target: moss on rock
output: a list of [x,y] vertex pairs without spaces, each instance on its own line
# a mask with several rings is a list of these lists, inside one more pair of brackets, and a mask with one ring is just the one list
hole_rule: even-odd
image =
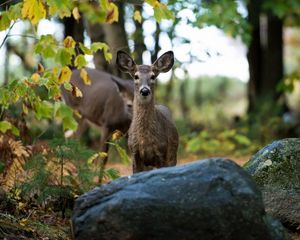
[[276,186],[285,189],[291,189],[300,190],[300,138],[291,138],[275,141],[268,145],[254,155],[243,167],[252,175],[256,182],[260,186],[266,186],[271,185],[274,187]]

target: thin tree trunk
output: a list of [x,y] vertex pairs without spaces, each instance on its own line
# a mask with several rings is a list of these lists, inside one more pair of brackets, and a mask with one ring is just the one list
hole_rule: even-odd
[[154,37],[155,44],[153,52],[151,55],[151,59],[152,63],[157,59],[159,50],[159,37],[161,32],[160,25],[157,21],[156,23],[156,29]]
[[248,6],[248,20],[252,28],[252,39],[249,47],[247,56],[249,65],[249,71],[250,77],[248,85],[248,99],[249,103],[248,108],[248,112],[253,112],[255,108],[257,91],[258,86],[261,81],[261,59],[260,36],[260,6],[259,1],[252,0],[254,1],[249,1]]
[[[135,31],[133,35],[134,43],[134,58],[138,64],[142,64],[143,62],[142,56],[145,51],[147,50],[144,41],[143,30],[142,26],[144,21],[143,17],[140,24],[138,21],[134,21],[136,30]],[[143,7],[141,6],[135,6],[135,11],[139,11],[141,14],[142,16]]]

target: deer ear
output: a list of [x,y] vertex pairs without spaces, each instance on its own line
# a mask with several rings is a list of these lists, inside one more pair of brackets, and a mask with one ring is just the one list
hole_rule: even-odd
[[117,56],[116,63],[120,70],[127,73],[133,73],[135,69],[136,65],[133,59],[126,53],[122,51],[118,51],[117,54]]
[[173,51],[169,51],[165,53],[156,60],[153,65],[154,69],[157,73],[161,73],[162,72],[164,73],[169,71],[172,67],[174,63],[174,55]]

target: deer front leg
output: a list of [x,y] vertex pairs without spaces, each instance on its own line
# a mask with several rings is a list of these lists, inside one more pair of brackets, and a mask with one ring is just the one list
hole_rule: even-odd
[[136,153],[132,153],[132,157],[133,169],[133,173],[141,172],[145,170],[144,168],[144,164],[143,164],[139,154],[138,152],[134,152]]

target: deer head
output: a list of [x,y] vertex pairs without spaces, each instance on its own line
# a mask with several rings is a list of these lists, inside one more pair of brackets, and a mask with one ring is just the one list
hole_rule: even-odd
[[129,73],[134,80],[135,90],[135,97],[139,102],[144,103],[149,103],[153,99],[153,95],[155,83],[157,77],[160,73],[164,73],[169,71],[172,67],[174,63],[174,55],[172,51],[168,51],[161,56],[151,65],[137,65],[131,57],[126,53],[122,51],[118,51],[117,56],[117,61],[116,59],[117,64],[121,71]]

